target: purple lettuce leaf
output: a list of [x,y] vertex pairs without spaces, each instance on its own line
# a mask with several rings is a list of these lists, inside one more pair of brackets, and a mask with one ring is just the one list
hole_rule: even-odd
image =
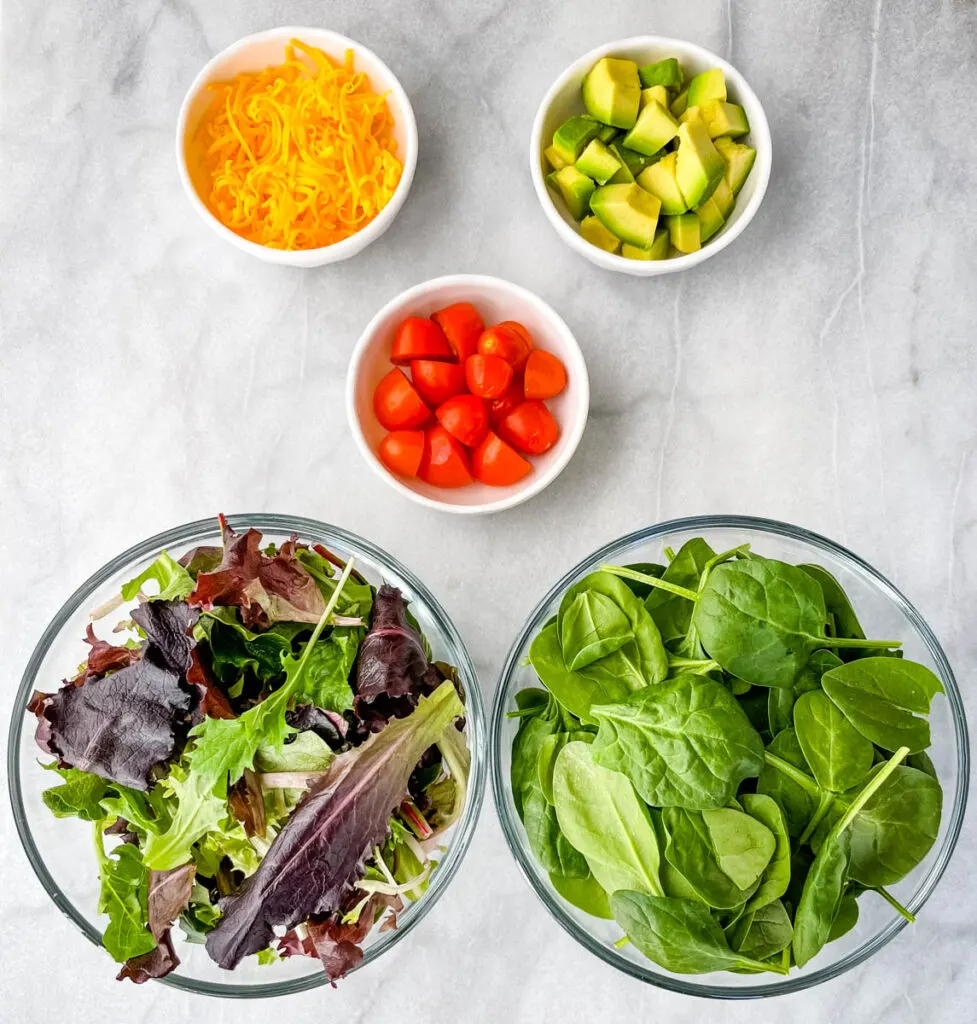
[[190,632],[199,617],[199,610],[181,601],[156,600],[145,602],[132,611],[131,619],[146,633],[148,644],[154,649],[162,663],[178,674],[185,676],[191,666],[191,653],[195,644]]
[[390,818],[405,796],[411,772],[424,751],[465,711],[453,685],[447,682],[423,699],[408,717],[391,721],[363,745],[336,756],[323,777],[304,798],[272,844],[256,872],[235,893],[222,901],[223,917],[207,940],[207,951],[220,966],[231,970],[247,955],[268,947],[276,925],[291,929],[311,916],[334,914],[362,872],[365,859],[387,834]]

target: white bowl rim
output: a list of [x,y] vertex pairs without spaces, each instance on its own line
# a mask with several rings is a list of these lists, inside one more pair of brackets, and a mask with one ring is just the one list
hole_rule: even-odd
[[[582,350],[569,327],[552,306],[535,293],[508,280],[490,275],[470,274],[455,274],[429,279],[397,294],[376,313],[358,339],[350,359],[346,383],[346,407],[351,433],[361,453],[373,470],[398,492],[419,504],[440,511],[466,515],[488,514],[512,508],[534,497],[557,478],[572,458],[580,442],[588,419],[590,394],[589,378]],[[458,505],[430,498],[408,487],[385,467],[367,441],[356,411],[356,386],[363,358],[381,321],[397,307],[421,298],[434,288],[457,285],[502,290],[518,296],[553,320],[558,330],[563,333],[576,364],[572,370],[575,386],[580,388],[579,414],[571,426],[563,453],[543,471],[530,478],[526,488],[506,497],[474,505]]]
[[[407,93],[399,79],[372,49],[342,34],[329,29],[307,26],[282,26],[244,36],[218,52],[201,69],[186,92],[177,119],[175,144],[178,173],[191,204],[217,234],[236,247],[268,262],[300,267],[308,267],[341,261],[354,255],[381,236],[385,232],[401,209],[410,190],[417,164],[419,141],[415,115]],[[401,122],[406,134],[406,153],[398,155],[402,163],[402,175],[394,194],[377,216],[354,235],[327,246],[298,250],[278,250],[246,239],[229,229],[208,209],[191,181],[184,152],[184,144],[190,107],[194,99],[211,78],[215,67],[221,62],[254,44],[296,38],[305,41],[313,36],[353,51],[356,56],[362,55],[381,69],[389,79],[388,91],[394,94],[402,112]]]
[[[558,76],[545,95],[533,120],[529,157],[531,173],[535,191],[546,216],[563,241],[590,261],[605,269],[635,276],[658,276],[691,268],[723,250],[737,238],[752,220],[761,205],[769,183],[772,164],[772,144],[768,122],[763,105],[742,73],[717,54],[697,44],[671,37],[652,35],[641,35],[616,40],[600,45],[574,61]],[[543,121],[556,95],[582,68],[616,51],[643,47],[674,49],[677,55],[689,54],[722,69],[725,75],[734,82],[737,93],[746,96],[755,106],[761,117],[751,119],[750,125],[757,152],[757,160],[752,172],[759,174],[753,193],[735,224],[695,252],[659,261],[637,261],[607,252],[585,241],[557,212],[541,172],[541,137]]]

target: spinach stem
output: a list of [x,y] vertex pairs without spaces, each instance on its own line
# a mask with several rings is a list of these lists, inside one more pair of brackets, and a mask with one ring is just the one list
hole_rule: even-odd
[[875,887],[873,890],[879,895],[903,917],[910,923],[915,923],[916,919],[914,915],[897,900],[883,887]]
[[820,801],[822,797],[822,792],[815,780],[793,765],[766,750],[764,756],[765,762],[781,772],[802,787],[809,794],[815,797]]
[[601,565],[600,570],[622,578],[637,581],[664,590],[693,602],[697,600],[698,596],[696,592],[665,580],[629,568],[606,565]]
[[909,748],[904,746],[899,748],[881,770],[870,781],[861,791],[851,804],[845,814],[833,828],[829,834],[828,841],[833,840],[847,828],[865,805],[884,783],[909,753]]
[[675,560],[676,554],[675,550],[671,546],[667,546],[663,548],[663,552],[669,563],[673,562]]
[[626,934],[614,943],[614,947],[618,949],[622,949],[630,943],[630,939]]
[[704,567],[705,570],[709,570],[718,565],[732,558],[742,556],[748,555],[750,551],[750,544],[746,543],[718,554],[707,560]]
[[821,795],[818,807],[799,838],[798,843],[802,845],[807,843],[814,831],[818,827],[833,805],[835,800],[835,794],[829,792],[825,792]]
[[872,640],[853,638],[847,638],[831,637],[826,639],[830,641],[830,647],[846,648],[879,649],[900,648],[902,645],[902,641],[887,640]]
[[674,655],[668,652],[668,664],[670,669],[689,670],[703,674],[718,670],[722,667],[716,661],[709,659],[704,659]]

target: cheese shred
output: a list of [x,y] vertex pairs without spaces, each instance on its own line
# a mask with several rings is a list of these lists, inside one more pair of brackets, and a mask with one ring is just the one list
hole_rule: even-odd
[[273,249],[303,250],[328,246],[353,235],[377,216],[395,193],[403,172],[393,136],[394,122],[384,95],[375,95],[365,74],[354,70],[354,51],[348,50],[341,66],[321,50],[294,39],[285,48],[285,63],[257,72],[240,73],[230,81],[210,84],[213,98],[188,146],[188,159],[198,170],[198,189],[211,212],[229,229],[246,239]]

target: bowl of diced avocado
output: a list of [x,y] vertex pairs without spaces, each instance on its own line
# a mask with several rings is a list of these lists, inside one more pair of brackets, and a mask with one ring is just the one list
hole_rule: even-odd
[[771,143],[768,123],[759,99],[739,72],[716,54],[688,42],[656,36],[640,36],[605,44],[578,59],[556,80],[538,109],[531,141],[531,170],[537,194],[549,220],[565,243],[602,268],[640,276],[652,276],[688,268],[724,249],[745,229],[762,202],[771,170]]

